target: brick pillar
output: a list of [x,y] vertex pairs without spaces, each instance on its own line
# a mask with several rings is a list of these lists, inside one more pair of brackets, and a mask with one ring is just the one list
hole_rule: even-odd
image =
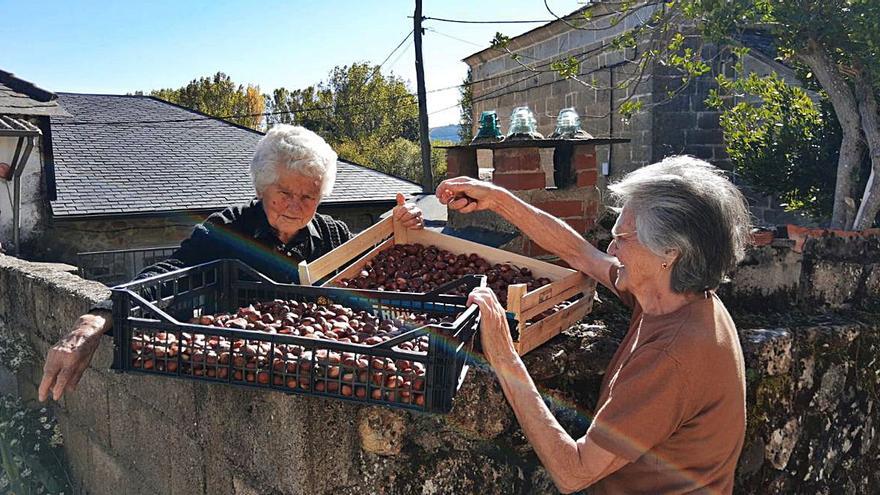
[[511,190],[543,189],[546,184],[546,177],[541,165],[539,147],[523,147],[521,148],[514,148],[496,149],[493,154],[493,183]]
[[449,148],[446,155],[447,173],[447,177],[452,178],[452,177],[465,176],[478,178],[478,170],[476,149],[468,148]]
[[598,176],[597,163],[595,145],[580,145],[575,146],[573,156],[573,166],[576,176],[576,183],[577,187],[588,187],[596,185]]

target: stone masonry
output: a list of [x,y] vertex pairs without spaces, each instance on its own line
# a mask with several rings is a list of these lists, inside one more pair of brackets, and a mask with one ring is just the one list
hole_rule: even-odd
[[[113,339],[106,337],[76,391],[53,405],[63,431],[68,467],[77,493],[298,494],[360,493],[417,494],[450,493],[518,494],[557,493],[523,435],[490,369],[479,363],[468,373],[449,415],[429,415],[237,387],[109,371]],[[880,307],[878,240],[826,238],[806,240],[802,253],[793,253],[791,243],[780,241],[751,253],[724,296],[734,315],[746,359],[748,429],[737,473],[736,493],[872,493],[879,484],[880,443],[877,390],[880,385]],[[588,318],[525,357],[525,362],[560,422],[575,437],[584,434],[603,373],[626,328],[625,317],[614,316],[613,301],[603,301]],[[24,332],[40,357],[68,329],[76,316],[107,295],[107,288],[49,266],[0,255],[0,328]],[[35,362],[16,375],[18,393],[26,400],[33,400],[43,363]]]

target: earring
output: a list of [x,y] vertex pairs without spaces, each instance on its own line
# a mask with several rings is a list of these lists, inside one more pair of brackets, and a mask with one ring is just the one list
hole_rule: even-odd
[[665,269],[668,267],[668,264],[665,262],[661,264],[662,268]]

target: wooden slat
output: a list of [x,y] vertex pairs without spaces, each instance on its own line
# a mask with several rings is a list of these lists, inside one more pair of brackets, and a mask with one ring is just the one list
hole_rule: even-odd
[[525,320],[522,316],[522,300],[527,291],[527,284],[512,284],[508,286],[507,302],[507,306],[506,310],[514,314],[515,317],[518,322],[518,330],[520,336],[522,332],[525,327]]
[[393,219],[393,233],[395,244],[408,244],[411,242],[409,236],[412,231],[403,226],[397,219]]
[[552,308],[558,304],[576,295],[584,293],[584,287],[570,287],[566,290],[558,294],[553,298],[545,301],[531,308],[522,310],[522,318],[526,321],[531,320],[545,311]]
[[553,282],[543,287],[534,290],[523,296],[522,309],[525,319],[527,320],[563,301],[579,293],[586,293],[591,288],[587,277],[581,273],[576,272],[561,280]]
[[426,245],[432,244],[441,249],[459,253],[475,253],[492,263],[511,263],[517,266],[529,268],[535,277],[546,277],[552,280],[560,280],[576,271],[499,249],[491,247],[428,230],[418,230],[409,232],[409,239],[411,243],[420,243]]
[[582,319],[591,309],[592,301],[591,297],[585,297],[566,308],[530,326],[520,333],[520,340],[514,343],[516,351],[521,356],[542,345],[549,340]]
[[[310,284],[336,270],[365,251],[372,248],[393,234],[393,219],[388,217],[363,231],[342,245],[304,267],[300,263],[300,279],[302,284]],[[307,276],[308,280],[303,279],[304,269]]]

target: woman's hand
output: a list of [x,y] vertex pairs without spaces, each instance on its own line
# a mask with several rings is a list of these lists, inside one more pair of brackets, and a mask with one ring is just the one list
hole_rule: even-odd
[[436,191],[436,195],[441,204],[446,204],[448,208],[466,213],[483,210],[494,210],[498,205],[499,198],[506,190],[487,182],[467,177],[457,177],[441,182]]
[[87,314],[80,317],[75,324],[73,330],[50,349],[45,361],[42,379],[38,391],[38,397],[40,401],[45,401],[48,397],[51,390],[54,401],[59,400],[66,390],[74,390],[98,347],[102,335],[112,324],[112,318],[109,312],[101,312],[97,314]]
[[397,205],[393,210],[393,217],[405,227],[409,229],[415,230],[424,229],[424,224],[423,217],[421,209],[414,205],[406,203],[403,194],[397,193],[396,197]]
[[495,294],[489,287],[477,287],[471,292],[468,298],[467,304],[477,304],[480,309],[481,345],[485,356],[496,372],[505,365],[513,363],[518,356],[514,347],[504,308],[500,304]]

